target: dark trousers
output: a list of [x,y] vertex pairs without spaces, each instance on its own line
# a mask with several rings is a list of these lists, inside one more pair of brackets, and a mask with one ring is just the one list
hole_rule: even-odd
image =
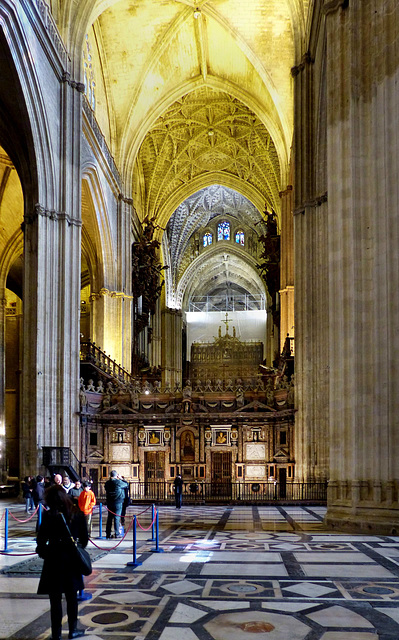
[[108,510],[108,515],[106,525],[106,536],[108,539],[111,535],[112,525],[113,523],[114,525],[115,536],[119,536],[120,523],[121,517],[122,506],[123,502],[119,502],[121,503],[107,505]]
[[[63,615],[62,612],[62,592],[54,592],[49,595],[51,611],[51,618],[52,640],[57,640],[61,638],[62,620]],[[78,614],[77,590],[66,591],[65,595],[67,604],[67,612],[69,632],[70,633],[76,630]]]
[[175,500],[176,508],[178,508],[180,509],[182,505],[182,492],[176,492],[175,495]]

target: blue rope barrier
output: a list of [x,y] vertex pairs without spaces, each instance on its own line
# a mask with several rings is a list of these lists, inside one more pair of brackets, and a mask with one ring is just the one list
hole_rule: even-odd
[[127,562],[126,566],[131,566],[136,567],[142,565],[142,562],[137,562],[137,539],[136,535],[137,531],[136,532],[137,526],[137,518],[135,514],[133,517],[133,561],[131,562]]
[[4,544],[4,552],[8,552],[9,551],[8,546],[8,508],[6,508],[5,511],[5,525]]
[[99,504],[99,534],[98,539],[104,539],[104,537],[102,534],[102,508],[103,506],[101,502]]
[[164,551],[164,549],[160,548],[159,545],[159,512],[157,509],[156,514],[156,545],[154,549],[151,549],[152,552],[159,553],[163,553]]
[[151,515],[152,525],[151,529],[152,533],[152,537],[146,540],[148,541],[155,542],[156,539],[155,534],[155,506],[156,505],[152,504],[152,517]]

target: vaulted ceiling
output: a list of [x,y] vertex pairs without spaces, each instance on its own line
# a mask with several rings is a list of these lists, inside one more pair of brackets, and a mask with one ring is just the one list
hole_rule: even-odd
[[[270,182],[286,181],[288,175],[293,122],[293,90],[290,69],[302,56],[308,0],[141,0],[52,0],[52,6],[58,24],[71,51],[78,46],[82,49],[86,32],[90,36],[97,96],[96,115],[125,181],[140,168],[136,163],[143,141],[147,152],[151,144],[145,137],[160,138],[167,122],[175,116],[172,147],[187,145],[189,136],[193,136],[196,147],[200,133],[205,136],[211,125],[205,107],[214,101],[214,120],[218,129],[218,145],[230,138],[229,148],[215,150],[212,157],[219,172],[227,168],[244,182],[253,169],[249,161],[232,168],[238,156],[252,155],[253,129],[260,139],[264,127],[264,148],[272,147],[272,158],[267,158],[262,175],[252,177],[266,184],[257,190],[275,199],[277,192],[270,194]],[[151,190],[150,198],[140,206],[143,217],[152,205],[154,194],[153,173],[146,168],[139,180],[140,192]],[[188,153],[189,166],[183,180],[198,178],[196,171],[192,176],[193,162],[196,158],[197,148]],[[169,169],[182,177],[182,169],[176,165],[176,158],[165,148],[164,164],[173,158],[173,166]],[[200,167],[210,172],[214,165],[208,152],[208,158],[201,157]],[[204,129],[199,133],[195,115]],[[197,182],[192,193],[205,184]],[[164,148],[156,147],[158,153],[163,153]]]
[[[265,208],[280,212],[280,193],[288,185],[293,128],[293,83],[290,71],[304,53],[305,29],[309,1],[303,0],[51,0],[54,14],[69,49],[82,51],[82,46],[90,45],[90,66],[95,94],[95,114],[123,179],[126,195],[131,195],[139,218],[156,219],[158,239],[174,213],[176,223],[178,208],[214,185],[228,189],[245,198],[260,217]],[[167,277],[173,295],[182,298],[182,282],[186,280],[185,291],[204,289],[203,273],[214,271],[213,277],[220,279],[216,272],[235,273],[236,286],[257,290],[262,287],[255,270],[248,279],[249,263],[244,264],[238,253],[229,255],[222,265],[220,251],[213,247],[208,256],[214,266],[199,264],[189,283],[190,262],[187,251],[191,235],[200,223],[191,224],[191,215],[186,219],[176,245],[176,233],[164,238],[164,250],[173,261],[173,270]]]

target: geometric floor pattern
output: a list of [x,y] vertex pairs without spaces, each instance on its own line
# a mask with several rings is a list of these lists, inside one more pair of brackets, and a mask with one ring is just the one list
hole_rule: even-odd
[[[79,605],[80,624],[86,627],[86,640],[399,640],[399,538],[390,536],[361,536],[327,532],[323,522],[325,507],[235,506],[183,506],[180,511],[170,507],[159,507],[159,545],[151,539],[151,511],[140,506],[129,508],[127,522],[137,513],[137,567],[127,565],[133,561],[133,538],[132,529],[116,548],[116,541],[99,539],[98,518],[93,524],[93,542],[88,544],[94,559],[92,575],[85,579],[85,593],[92,598]],[[9,523],[8,552],[0,555],[0,639],[27,640],[44,640],[51,636],[48,597],[36,595],[40,566],[35,556],[22,555],[35,552],[35,521],[22,522],[12,519]],[[0,519],[6,505],[17,520],[26,519],[22,505],[8,504],[3,500],[0,504]],[[0,548],[4,550],[4,523],[0,523]]]

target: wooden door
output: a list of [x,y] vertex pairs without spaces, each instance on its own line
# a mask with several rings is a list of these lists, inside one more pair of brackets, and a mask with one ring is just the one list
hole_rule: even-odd
[[279,481],[279,498],[281,499],[285,499],[287,491],[286,492],[287,474],[287,469],[285,468],[280,468],[278,477]]
[[153,451],[151,452],[145,452],[145,480],[149,482],[157,482],[164,481],[165,476],[164,459],[164,452]]
[[214,496],[227,497],[231,497],[231,475],[232,471],[231,452],[212,452],[212,493]]

